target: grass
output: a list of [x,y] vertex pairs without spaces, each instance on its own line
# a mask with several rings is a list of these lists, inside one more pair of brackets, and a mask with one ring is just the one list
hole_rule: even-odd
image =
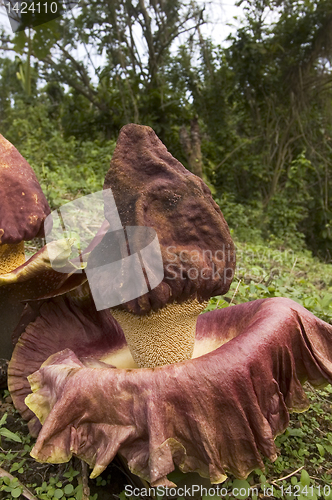
[[237,264],[236,273],[228,294],[222,297],[215,297],[211,299],[207,309],[211,310],[222,307],[226,307],[230,304],[236,304],[261,298],[276,297],[289,297],[305,307],[323,320],[332,323],[332,264],[325,264],[313,257],[309,251],[295,252],[290,249],[278,249],[260,244],[243,243],[236,240],[237,256]]

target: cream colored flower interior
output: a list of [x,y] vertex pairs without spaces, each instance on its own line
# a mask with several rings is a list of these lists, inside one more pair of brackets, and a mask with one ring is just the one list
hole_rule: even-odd
[[11,272],[18,267],[25,263],[26,259],[25,260],[24,245],[24,241],[17,244],[0,244],[0,275]]
[[124,332],[127,343],[126,347],[106,356],[100,360],[119,368],[151,368],[179,362],[189,359],[199,357],[214,350],[224,342],[219,339],[203,339],[199,341],[195,340],[197,317],[206,308],[207,302],[201,303],[195,300],[180,304],[176,303],[169,304],[158,311],[145,316],[138,316],[122,310],[112,310],[112,314],[121,326]]

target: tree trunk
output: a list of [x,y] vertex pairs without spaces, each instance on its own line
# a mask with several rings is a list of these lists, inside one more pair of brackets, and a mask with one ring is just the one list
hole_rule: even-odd
[[190,127],[190,136],[185,126],[181,127],[180,132],[180,139],[181,145],[184,151],[187,158],[188,166],[189,170],[196,175],[201,178],[203,177],[203,168],[201,148],[201,139],[198,121],[197,115],[191,122]]

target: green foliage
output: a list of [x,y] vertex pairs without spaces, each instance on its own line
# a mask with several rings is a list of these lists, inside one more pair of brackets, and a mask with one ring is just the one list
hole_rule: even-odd
[[6,413],[1,417],[0,422],[0,446],[1,444],[1,437],[3,437],[8,440],[21,443],[22,441],[20,437],[17,433],[14,433],[9,430],[5,427],[4,426],[6,422],[8,414]]
[[[0,124],[10,139],[28,155],[37,170],[53,206],[87,191],[99,189],[102,181],[99,172],[110,142],[115,140],[122,125],[131,121],[152,126],[170,151],[186,165],[189,158],[179,134],[194,117],[198,118],[205,179],[228,213],[233,210],[228,221],[244,240],[254,236],[299,248],[305,244],[321,257],[328,259],[332,240],[331,182],[332,154],[332,93],[331,76],[332,42],[328,34],[332,31],[332,0],[294,1],[286,2],[247,0],[241,2],[245,16],[236,32],[229,37],[227,47],[217,47],[197,29],[205,22],[203,9],[196,1],[178,0],[162,2],[81,1],[75,14],[53,21],[27,33],[23,32],[5,38],[4,48],[12,49],[20,56],[14,61],[0,59]],[[99,151],[95,158],[98,163],[97,173],[91,166],[92,160],[85,152],[90,149]],[[31,118],[34,130],[27,144],[23,136]],[[44,163],[37,149],[38,139],[47,159]],[[30,80],[29,92],[20,85]],[[141,34],[139,47],[135,32]],[[24,76],[29,67],[29,78]]]
[[236,240],[237,254],[237,265],[235,278],[227,295],[223,297],[215,297],[210,300],[209,310],[219,307],[226,307],[230,304],[236,304],[262,298],[277,297],[289,297],[305,307],[319,317],[328,322],[332,323],[332,270],[331,265],[321,263],[318,259],[313,257],[309,251],[305,250],[294,251],[290,248],[278,247],[278,242],[274,241],[269,246],[261,243],[242,243]]
[[[199,69],[183,67],[182,71],[190,82],[194,108],[203,122],[204,135],[202,149],[211,180],[221,201],[225,197],[243,208],[253,223],[245,235],[247,240],[253,228],[265,239],[270,239],[272,235],[284,244],[300,246],[304,241],[318,254],[328,257],[332,239],[330,198],[332,194],[330,178],[332,165],[331,146],[331,105],[330,64],[322,62],[331,60],[332,44],[325,39],[332,20],[332,0],[319,0],[312,2],[271,2],[247,1],[241,2],[247,15],[237,32],[231,36],[227,48],[217,48],[205,41],[201,46],[201,56]],[[240,221],[244,229],[246,221]]]
[[0,491],[11,493],[9,498],[19,498],[22,493],[23,489],[19,482],[17,478],[1,477],[0,480]]
[[36,494],[40,500],[57,500],[62,499],[77,500],[81,500],[83,493],[82,484],[75,485],[73,482],[75,483],[74,479],[79,473],[71,467],[68,472],[63,474],[64,479],[66,480],[62,481],[57,477],[50,477],[47,482],[45,480],[40,486],[35,488]]
[[48,117],[47,103],[35,103],[27,106],[25,102],[18,100],[15,109],[12,113],[6,133],[6,138],[12,142],[31,165],[36,173],[42,188],[52,208],[55,208],[76,197],[91,193],[102,189],[104,180],[115,145],[112,141],[102,141],[98,140],[81,142],[72,137],[66,140],[61,132]]
[[[8,500],[14,498],[25,497],[23,488],[28,488],[28,490],[40,500],[81,500],[83,497],[83,491],[82,480],[80,476],[80,472],[74,468],[75,464],[74,462],[60,466],[55,466],[48,464],[38,464],[29,456],[34,443],[31,437],[27,432],[27,428],[18,415],[12,408],[10,421],[6,422],[9,417],[9,413],[5,413],[0,420],[0,435],[2,439],[0,446],[0,498]],[[2,391],[0,402],[2,403],[8,396],[8,391]],[[15,427],[19,426],[21,430],[14,432],[8,429],[11,425]],[[97,494],[90,495],[90,500],[97,500]],[[8,471],[7,477],[3,471]],[[6,404],[10,411],[10,405]]]
[[254,205],[244,205],[235,201],[235,195],[231,193],[223,193],[221,197],[215,200],[219,206],[230,228],[232,235],[236,234],[237,238],[241,241],[263,243],[263,238],[262,229],[260,225],[260,222],[262,218],[262,205],[258,203]]

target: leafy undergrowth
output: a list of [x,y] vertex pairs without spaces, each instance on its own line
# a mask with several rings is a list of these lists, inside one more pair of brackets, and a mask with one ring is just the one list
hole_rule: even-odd
[[259,244],[243,243],[236,241],[236,253],[237,259],[236,272],[230,289],[227,295],[222,297],[215,297],[210,300],[207,310],[218,308],[262,298],[277,297],[287,297],[292,299],[305,307],[317,316],[332,324],[332,264],[325,264],[316,258],[312,258],[310,251],[295,252],[290,249],[277,249]]
[[[332,500],[332,386],[316,391],[307,384],[306,389],[312,405],[307,412],[292,415],[287,431],[276,439],[279,456],[273,464],[265,460],[266,467],[264,471],[254,470],[246,480],[239,480],[231,477],[221,485],[226,493],[221,498],[257,499],[285,498],[289,500],[319,499]],[[25,498],[23,486],[27,487],[35,499],[44,500],[99,500],[114,499],[127,500],[124,492],[125,484],[140,485],[119,460],[114,461],[97,480],[87,480],[88,472],[76,458],[63,465],[38,464],[29,455],[34,440],[28,434],[27,427],[14,409],[7,391],[2,391],[0,403],[0,499]],[[229,293],[224,297],[216,297],[211,300],[207,309],[210,310],[260,298],[284,296],[297,301],[319,317],[332,324],[332,266],[312,258],[309,252],[296,252],[286,249],[279,250],[264,246],[237,242],[237,271]],[[13,477],[2,477],[7,472]],[[209,495],[203,495],[203,500],[207,500]]]
[[118,459],[113,462],[100,477],[93,481],[88,478],[89,472],[87,466],[77,459],[72,459],[68,464],[55,465],[38,463],[29,455],[35,440],[29,435],[26,423],[22,420],[12,404],[11,398],[7,390],[1,390],[0,395],[0,500],[17,498],[21,500],[25,499],[36,500],[97,500],[118,499],[126,484],[132,483],[132,477],[126,471]]

